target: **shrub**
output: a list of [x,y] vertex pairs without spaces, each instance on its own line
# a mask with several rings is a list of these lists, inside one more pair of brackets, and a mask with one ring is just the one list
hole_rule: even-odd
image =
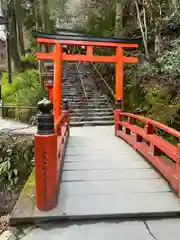
[[161,67],[161,71],[163,74],[167,74],[172,76],[170,77],[175,77],[175,78],[180,76],[180,68],[179,70],[180,62],[180,51],[179,46],[175,46],[170,50],[164,52],[164,54],[157,59],[157,63],[158,61]]
[[[45,95],[46,97],[46,92],[43,88],[39,80],[39,74],[37,70],[27,70],[24,72],[18,73],[14,73],[13,76],[13,80],[12,84],[8,84],[7,72],[3,74],[2,83],[2,94],[3,104],[6,105],[10,105],[23,106],[30,107],[32,106],[36,107],[39,100],[40,101]],[[14,119],[19,120],[23,122],[28,122],[31,117],[35,114],[34,109],[19,109],[11,108],[4,111],[5,117],[10,117]]]
[[21,57],[22,67],[23,70],[30,69],[36,68],[35,69],[38,67],[38,62],[34,54],[29,53],[27,54],[26,55]]
[[174,120],[178,117],[178,113],[180,108],[180,103],[179,99],[173,98],[171,98],[169,91],[169,89],[165,87],[156,85],[150,88],[149,89],[145,97],[144,106],[146,108],[147,112],[147,116],[165,124],[166,125],[174,127]]
[[4,134],[0,136],[0,187],[1,191],[4,190],[8,190],[10,191],[14,189],[21,188],[21,187],[25,182],[29,176],[34,166],[34,150],[33,141],[32,137],[27,137],[21,136],[17,137],[10,134]]

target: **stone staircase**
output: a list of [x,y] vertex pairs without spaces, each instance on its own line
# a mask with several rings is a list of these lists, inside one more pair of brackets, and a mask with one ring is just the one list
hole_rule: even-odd
[[[114,117],[112,105],[106,95],[105,96],[98,87],[93,80],[91,73],[89,71],[89,66],[86,64],[80,64],[77,70],[77,64],[73,63],[67,63],[64,68],[63,81],[63,99],[67,99],[69,104],[70,114],[70,125],[73,126],[111,125],[115,124],[114,123]],[[82,84],[83,81],[83,86]]]

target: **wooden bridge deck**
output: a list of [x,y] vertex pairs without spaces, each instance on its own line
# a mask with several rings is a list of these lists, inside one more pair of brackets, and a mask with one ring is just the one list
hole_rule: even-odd
[[132,148],[119,138],[115,137],[113,127],[110,126],[106,127],[94,127],[72,128],[66,153],[62,175],[62,179],[60,189],[59,201],[58,205],[54,210],[46,212],[41,212],[36,209],[34,198],[34,184],[29,185],[31,189],[31,198],[22,192],[21,196],[18,201],[13,211],[11,218],[11,223],[40,220],[41,221],[63,219],[88,219],[97,218],[118,217],[123,218],[127,217],[152,216],[161,216],[178,215],[180,212],[180,201],[177,197],[171,190],[167,182],[162,178],[160,174],[156,172],[148,162]]

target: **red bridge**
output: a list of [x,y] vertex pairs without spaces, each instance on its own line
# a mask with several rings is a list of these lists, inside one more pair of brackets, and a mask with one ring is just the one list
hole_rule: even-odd
[[[159,217],[178,216],[180,212],[180,157],[179,132],[151,119],[129,113],[123,112],[123,63],[137,63],[138,59],[134,57],[127,57],[123,55],[123,48],[138,48],[139,39],[104,38],[79,36],[57,35],[35,32],[38,44],[48,44],[54,46],[54,50],[49,53],[37,53],[38,60],[54,60],[54,85],[48,85],[49,91],[49,101],[45,99],[38,104],[40,112],[38,116],[38,130],[35,136],[35,169],[24,188],[11,216],[11,224],[28,222],[74,219],[112,218],[145,217]],[[70,128],[69,122],[70,116],[67,100],[62,103],[62,81],[63,61],[108,62],[116,63],[116,106],[114,112],[114,126],[109,126]],[[87,47],[86,55],[70,54],[63,54],[63,45],[82,45]],[[93,54],[93,46],[115,48],[114,56],[97,56]],[[163,131],[166,136],[173,136],[178,144],[172,144],[159,135],[159,130]]]

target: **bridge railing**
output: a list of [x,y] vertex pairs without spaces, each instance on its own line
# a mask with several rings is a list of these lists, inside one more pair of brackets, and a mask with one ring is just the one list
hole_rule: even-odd
[[63,111],[61,115],[58,119],[55,125],[55,130],[57,134],[57,144],[58,162],[58,172],[62,167],[63,161],[66,147],[68,142],[68,139],[70,131],[70,124],[69,126],[70,116],[68,106],[68,104],[65,100],[63,106]]
[[69,116],[68,103],[65,101],[63,105],[63,110],[61,115],[58,119],[54,127],[54,117],[52,111],[53,107],[52,103],[45,99],[38,103],[38,107],[41,113],[38,116],[38,130],[35,136],[35,165],[36,187],[36,205],[39,210],[43,211],[47,211],[55,208],[58,202],[59,185],[59,181],[65,153],[66,146],[68,141],[69,133]]
[[[130,144],[155,166],[158,171],[165,177],[172,187],[178,194],[178,197],[180,197],[180,190],[179,186],[180,180],[180,145],[179,141],[180,137],[180,132],[151,119],[140,116],[134,114],[122,112],[119,110],[115,110],[115,135],[120,137]],[[170,143],[165,139],[158,135],[158,131],[159,129],[164,131],[169,136],[173,137],[177,139],[177,144]]]

